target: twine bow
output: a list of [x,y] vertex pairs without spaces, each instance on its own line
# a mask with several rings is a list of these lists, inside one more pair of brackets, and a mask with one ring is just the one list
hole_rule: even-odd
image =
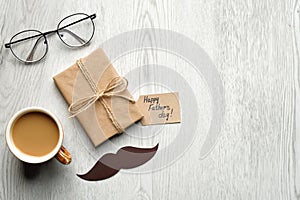
[[131,102],[135,102],[133,98],[123,95],[120,94],[127,89],[128,83],[127,79],[123,77],[116,77],[111,80],[106,86],[103,90],[99,91],[95,83],[91,77],[91,76],[86,68],[83,64],[81,60],[79,60],[76,62],[81,71],[85,78],[86,79],[93,90],[94,94],[90,96],[86,97],[85,97],[74,102],[70,105],[68,110],[71,114],[70,118],[71,117],[73,117],[88,109],[91,106],[99,100],[100,102],[103,106],[113,124],[118,131],[120,133],[124,131],[122,127],[120,125],[116,120],[111,110],[107,104],[103,97],[111,97],[115,96],[123,98]]

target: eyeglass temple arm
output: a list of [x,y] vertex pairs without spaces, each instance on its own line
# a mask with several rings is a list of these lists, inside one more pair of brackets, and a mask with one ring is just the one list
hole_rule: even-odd
[[71,31],[67,29],[62,29],[59,31],[64,31],[68,33],[72,36],[78,41],[83,44],[87,43],[86,42],[86,40],[85,40],[76,34]]
[[44,36],[40,36],[35,43],[32,49],[26,59],[26,61],[32,61],[33,60],[33,56],[35,52],[37,45],[41,40],[43,37]]
[[12,42],[8,43],[5,44],[5,48],[10,48],[11,44],[19,43],[20,42],[34,38],[39,36],[42,37],[41,35],[43,34],[38,34],[36,35],[35,35],[28,37],[17,40]]

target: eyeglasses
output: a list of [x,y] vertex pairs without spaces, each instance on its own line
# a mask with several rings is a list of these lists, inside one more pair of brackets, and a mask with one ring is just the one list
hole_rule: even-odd
[[87,45],[91,40],[94,34],[95,26],[93,21],[96,17],[96,14],[88,15],[84,13],[77,13],[66,17],[60,21],[58,25],[56,30],[48,31],[43,33],[37,30],[25,30],[20,32],[16,34],[11,38],[10,42],[5,44],[5,47],[10,49],[12,53],[18,60],[27,64],[32,63],[38,62],[44,58],[48,51],[48,47],[47,36],[57,33],[61,41],[66,45],[70,47],[81,47]]

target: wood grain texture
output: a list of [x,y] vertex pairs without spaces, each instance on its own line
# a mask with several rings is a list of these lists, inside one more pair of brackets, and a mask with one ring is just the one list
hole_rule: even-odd
[[[223,1],[219,0],[161,1],[148,0],[144,1],[133,0],[73,1],[68,0],[64,1],[55,0],[49,1],[20,0],[8,1],[0,0],[0,111],[0,160],[0,200],[35,199],[212,199],[300,199],[300,105],[300,73],[299,69],[300,23],[300,4],[298,0],[274,0]],[[126,31],[149,27],[168,29],[185,35],[200,45],[211,57],[220,73],[224,85],[226,104],[225,121],[217,145],[209,156],[203,160],[199,159],[201,145],[210,123],[209,92],[203,81],[187,64],[177,58],[151,50],[144,50],[127,55],[113,62],[120,74],[125,74],[137,67],[149,64],[162,64],[171,68],[182,75],[196,94],[201,124],[197,130],[199,134],[189,149],[175,162],[158,171],[151,173],[134,173],[122,172],[110,179],[100,182],[87,182],[76,177],[75,173],[85,173],[96,161],[95,156],[114,151],[112,144],[119,146],[129,145],[148,146],[158,142],[164,147],[173,141],[180,126],[166,126],[159,135],[145,139],[138,136],[151,134],[148,130],[138,131],[135,127],[120,137],[114,138],[111,143],[105,143],[95,151],[77,121],[68,119],[67,105],[54,85],[52,77],[73,63],[75,59],[86,55],[106,40]],[[64,144],[73,155],[73,162],[68,166],[63,166],[54,160],[37,167],[26,165],[18,161],[9,151],[5,143],[5,128],[9,119],[17,110],[29,106],[42,106],[54,112],[64,124],[65,134]],[[49,38],[49,51],[46,59],[37,64],[25,66],[17,61],[3,45],[17,32],[24,29],[32,28],[44,31],[53,29],[62,18],[75,12],[96,13],[96,33],[89,47],[76,50],[67,49],[56,36]],[[135,97],[143,93],[155,93],[168,91],[157,82],[144,86],[144,82],[159,75],[159,67],[148,71],[141,70],[138,78],[141,87],[133,91]],[[137,40],[142,40],[146,37],[153,38],[149,35],[137,35]]]

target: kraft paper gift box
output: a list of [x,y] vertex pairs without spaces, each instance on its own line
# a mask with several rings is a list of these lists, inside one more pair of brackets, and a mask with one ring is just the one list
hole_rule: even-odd
[[70,108],[71,114],[77,114],[76,116],[94,145],[97,146],[116,134],[120,133],[125,129],[143,117],[132,97],[126,88],[126,84],[127,80],[120,77],[106,55],[103,50],[99,48],[86,57],[81,59],[64,71],[60,73],[53,78],[57,87],[69,105],[73,106]]

